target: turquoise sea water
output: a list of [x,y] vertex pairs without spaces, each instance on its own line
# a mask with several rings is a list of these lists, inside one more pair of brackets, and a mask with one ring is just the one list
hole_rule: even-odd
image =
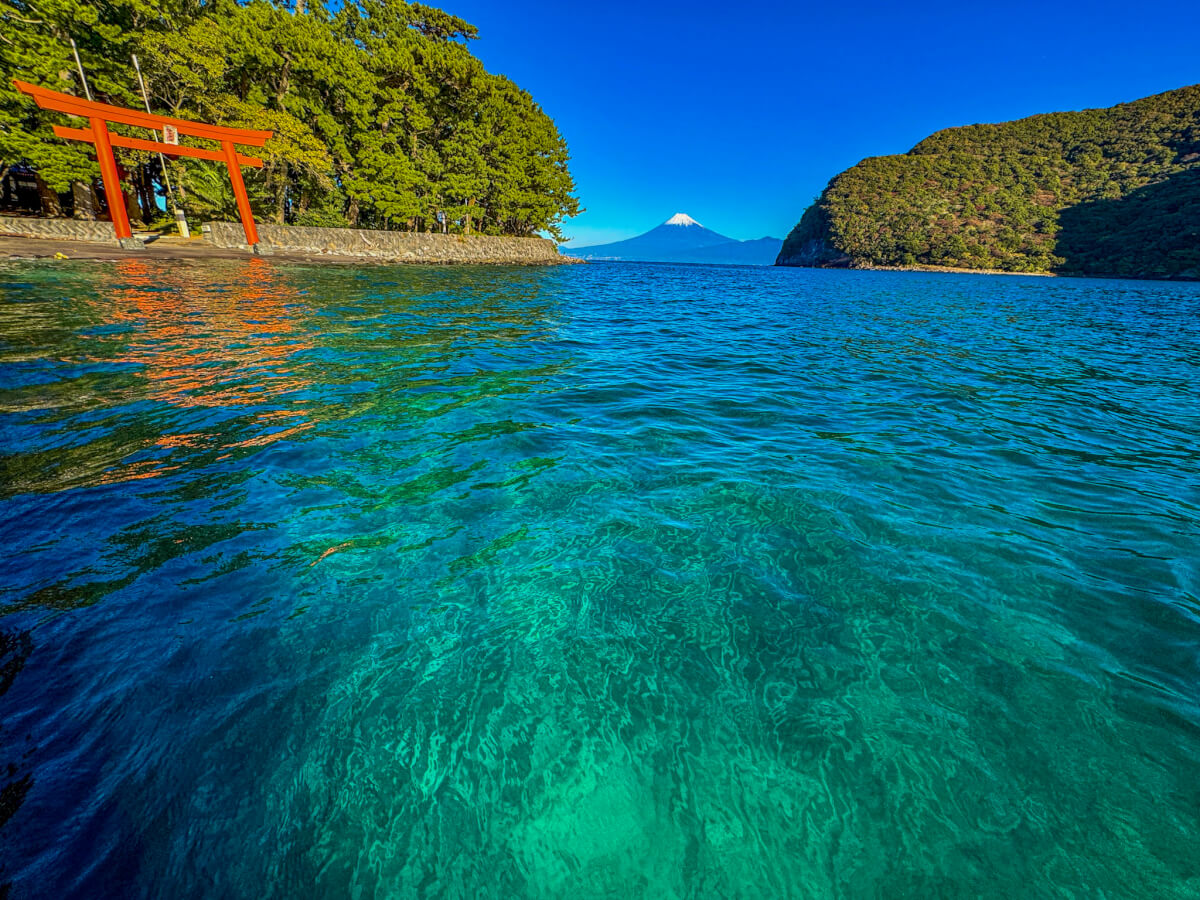
[[218,264],[6,264],[0,271],[0,879],[23,897],[400,897],[1195,898],[1200,883],[1200,285],[649,265],[522,269],[291,267],[256,261]]

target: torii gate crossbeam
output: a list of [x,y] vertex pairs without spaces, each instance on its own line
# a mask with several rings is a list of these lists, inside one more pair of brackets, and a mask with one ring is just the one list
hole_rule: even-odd
[[[240,166],[262,167],[262,160],[237,153],[236,144],[261,148],[273,135],[272,131],[237,129],[169,117],[92,101],[15,80],[17,90],[32,97],[41,108],[87,119],[90,127],[83,129],[53,126],[58,137],[94,143],[116,238],[123,241],[133,237],[120,185],[118,169],[112,150],[114,146],[225,162],[231,182],[248,244],[252,247],[259,243],[257,231],[241,172]],[[221,150],[213,150],[139,139],[110,134],[108,123],[124,124],[159,131],[170,125],[179,134],[219,142]]]

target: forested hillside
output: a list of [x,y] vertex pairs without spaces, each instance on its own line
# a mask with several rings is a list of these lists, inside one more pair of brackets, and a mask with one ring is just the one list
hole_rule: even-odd
[[934,134],[903,155],[869,158],[834,178],[786,240],[778,261],[780,265],[943,266],[1034,272],[1200,277],[1200,190],[1200,84],[1106,109],[1041,115],[1008,123],[954,128]]
[[[474,26],[439,9],[403,0],[350,0],[331,10],[315,0],[284,2],[217,0],[0,0],[0,165],[28,164],[51,191],[64,191],[99,174],[88,145],[54,139],[49,125],[64,118],[42,112],[11,87],[13,77],[83,96],[68,40],[76,39],[95,99],[138,108],[142,105],[130,54],[139,54],[155,112],[237,126],[273,129],[277,136],[266,145],[264,169],[244,171],[256,214],[266,221],[316,225],[428,230],[442,209],[456,231],[522,235],[544,230],[558,236],[558,223],[578,210],[565,144],[553,122],[525,92],[504,77],[488,73],[466,46],[477,35]],[[236,219],[233,197],[221,164],[192,160],[168,164],[190,214]],[[145,208],[163,188],[157,155],[117,150]]]

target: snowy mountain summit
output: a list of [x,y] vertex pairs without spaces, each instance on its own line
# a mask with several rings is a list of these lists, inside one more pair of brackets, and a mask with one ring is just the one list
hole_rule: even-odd
[[685,213],[679,213],[675,214],[662,224],[668,225],[685,226],[700,226],[700,223]]

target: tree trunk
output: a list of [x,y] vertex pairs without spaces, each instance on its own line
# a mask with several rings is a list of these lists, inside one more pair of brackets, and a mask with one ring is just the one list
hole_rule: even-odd
[[74,213],[74,218],[85,220],[95,220],[99,204],[98,199],[91,184],[77,181],[71,184]]
[[360,212],[360,207],[358,199],[352,198],[349,203],[346,214],[349,226],[353,228],[357,228],[359,224]]
[[289,188],[286,166],[281,176],[279,179],[275,190],[276,209],[274,218],[277,224],[285,224],[285,215],[288,189]]
[[148,224],[156,217],[157,209],[153,199],[152,183],[147,164],[141,164],[136,167],[133,180],[134,187],[142,221]]
[[135,190],[125,190],[123,187],[122,194],[125,202],[127,214],[130,221],[131,225],[145,224]]
[[41,205],[41,215],[53,218],[61,217],[63,213],[57,193],[51,190],[40,176],[35,174],[36,187]]

